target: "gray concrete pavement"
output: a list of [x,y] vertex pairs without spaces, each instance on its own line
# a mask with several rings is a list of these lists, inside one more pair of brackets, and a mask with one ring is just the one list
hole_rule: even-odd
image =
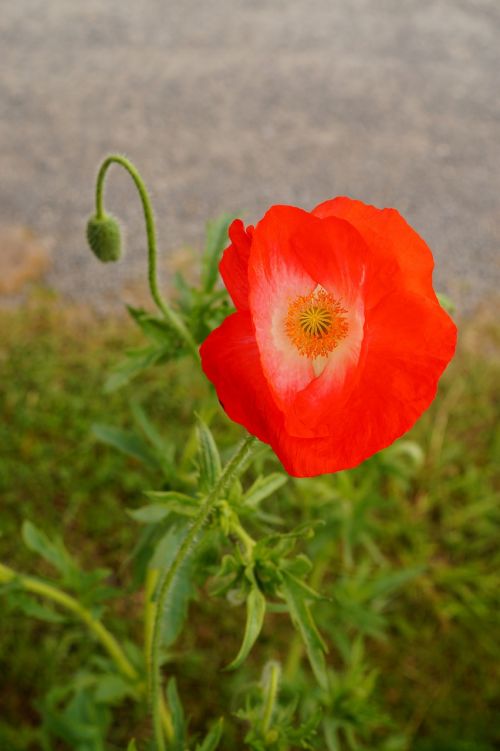
[[166,254],[186,243],[200,246],[205,219],[228,209],[254,222],[271,203],[291,203],[308,208],[333,195],[347,194],[375,204],[397,206],[429,242],[437,260],[436,284],[454,293],[461,307],[470,307],[500,285],[498,260],[500,241],[500,0],[134,0],[0,0],[0,223],[27,225],[53,247],[54,260],[48,280],[63,295],[97,304],[105,298],[118,301],[123,283],[144,274],[145,246],[138,201],[126,176],[117,173],[111,177],[108,205],[127,225],[128,254],[116,271],[98,264],[84,246],[83,227],[91,209],[94,176],[100,158],[110,150],[126,153],[137,165],[152,189],[163,249]]

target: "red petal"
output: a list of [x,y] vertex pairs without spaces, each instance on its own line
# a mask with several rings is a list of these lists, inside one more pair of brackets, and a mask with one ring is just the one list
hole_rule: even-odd
[[290,302],[300,296],[310,294],[316,286],[316,281],[308,274],[294,249],[294,243],[304,236],[312,243],[314,234],[320,227],[322,223],[303,210],[286,206],[276,206],[271,208],[255,228],[249,264],[250,308],[263,369],[269,385],[280,407],[288,403],[300,389],[304,388],[314,377],[312,362],[300,354],[287,335],[285,329],[285,322]]
[[370,290],[366,292],[369,297],[368,304],[376,304],[383,288],[401,289],[403,286],[407,290],[435,298],[432,286],[433,257],[430,250],[425,242],[395,209],[379,209],[375,207],[347,197],[338,197],[318,205],[311,213],[321,218],[325,218],[335,216],[346,220],[361,234],[368,246],[374,272]]
[[252,226],[246,232],[243,223],[240,219],[235,219],[229,229],[229,235],[232,244],[225,250],[219,265],[219,269],[225,285],[237,309],[242,310],[248,309],[248,294],[249,290],[248,279],[248,263],[250,254]]
[[[435,395],[439,378],[454,353],[456,341],[456,326],[438,304],[421,297],[402,292],[386,297],[368,316],[365,323],[365,337],[358,368],[346,381],[347,397],[337,394],[322,394],[320,399],[316,398],[313,390],[306,390],[298,395],[293,409],[316,434],[329,431],[332,449],[331,460],[325,464],[329,469],[322,471],[334,471],[356,465],[369,456],[389,445],[410,428],[431,403]],[[310,469],[311,460],[308,456],[304,465]]]
[[361,292],[366,274],[366,267],[369,260],[368,248],[360,233],[346,221],[333,217],[314,223],[314,234],[312,238],[310,228],[293,238],[293,248],[304,267],[314,280],[328,291],[346,307],[357,301]]
[[272,400],[266,379],[263,374],[253,326],[249,313],[237,312],[225,319],[222,324],[209,335],[200,348],[203,370],[209,379],[215,386],[220,402],[230,418],[243,426],[251,433],[265,442],[269,443],[269,423],[275,421],[282,422],[282,418]]

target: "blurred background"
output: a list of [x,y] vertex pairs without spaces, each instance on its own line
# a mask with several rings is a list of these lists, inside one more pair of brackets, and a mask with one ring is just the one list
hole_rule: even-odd
[[[294,524],[306,513],[326,521],[321,549],[328,557],[326,588],[335,580],[336,620],[324,606],[319,626],[332,641],[345,628],[346,644],[363,644],[366,652],[352,661],[335,646],[331,658],[340,668],[338,715],[356,739],[341,744],[342,751],[493,751],[500,748],[499,700],[500,660],[499,432],[500,328],[494,306],[499,287],[500,195],[500,1],[496,0],[145,0],[0,0],[0,560],[22,571],[54,577],[54,571],[21,543],[20,528],[25,517],[65,543],[83,568],[107,567],[114,585],[126,592],[106,612],[107,623],[120,636],[140,638],[140,598],[127,555],[138,540],[137,524],[124,511],[143,503],[143,491],[165,482],[157,466],[140,465],[137,451],[117,452],[97,442],[91,425],[110,422],[138,447],[146,440],[130,401],[147,410],[166,445],[180,447],[189,436],[193,409],[214,415],[213,428],[224,451],[229,451],[242,432],[224,418],[205,379],[184,361],[163,364],[128,384],[119,365],[130,346],[143,347],[145,341],[121,313],[124,302],[145,301],[146,249],[140,202],[128,175],[114,166],[108,179],[106,205],[126,227],[127,255],[116,265],[101,266],[85,245],[85,224],[94,207],[94,184],[99,162],[110,152],[122,152],[136,164],[152,193],[159,230],[163,284],[169,286],[175,268],[195,277],[204,242],[206,221],[229,211],[254,224],[271,204],[290,203],[307,209],[332,196],[346,194],[377,206],[396,206],[431,246],[436,260],[435,287],[453,298],[459,330],[459,352],[443,378],[436,401],[408,436],[352,472],[317,479],[314,486],[292,481],[269,509]],[[81,628],[53,613],[47,624],[32,603],[13,605],[0,591],[0,751],[124,749],[132,731],[147,739],[150,725],[126,704],[93,720],[85,705],[77,724],[70,697],[71,677],[93,660],[95,645]],[[285,658],[293,634],[270,620],[244,677],[221,679],[221,643],[235,650],[243,612],[203,593],[190,609],[190,623],[173,664],[194,730],[205,731],[207,718],[229,715],[224,751],[241,747],[241,731],[230,713],[238,710],[239,681],[253,681],[268,656]],[[96,746],[75,742],[75,729],[96,734]],[[218,694],[210,681],[200,687],[199,673],[216,676]],[[404,570],[418,572],[404,581]]]
[[129,178],[119,172],[113,179],[108,204],[125,222],[128,234],[128,258],[113,270],[100,267],[86,249],[82,228],[92,208],[93,182],[99,161],[109,151],[123,152],[137,164],[153,194],[163,249],[167,255],[187,245],[200,246],[206,219],[229,210],[254,223],[272,203],[291,203],[308,209],[333,195],[346,194],[380,206],[396,206],[427,240],[436,255],[436,286],[453,294],[460,309],[470,310],[499,285],[500,147],[499,118],[500,4],[495,0],[189,0],[175,3],[153,0],[135,3],[118,0],[22,0],[3,4],[0,19],[1,59],[0,86],[0,293],[16,293],[27,279],[44,274],[49,285],[63,295],[99,306],[119,302],[121,289],[144,275],[144,241],[139,204]]

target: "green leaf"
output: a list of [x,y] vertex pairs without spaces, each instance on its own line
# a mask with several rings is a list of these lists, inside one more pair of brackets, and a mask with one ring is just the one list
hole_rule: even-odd
[[166,351],[173,350],[180,347],[182,343],[178,334],[168,321],[163,318],[160,318],[148,312],[143,309],[127,306],[128,312],[141,329],[147,338],[166,349]]
[[76,567],[69,554],[61,541],[54,542],[50,540],[44,532],[38,528],[30,521],[25,521],[22,526],[22,536],[25,543],[28,548],[37,553],[43,558],[50,563],[63,575],[70,575],[74,571]]
[[196,515],[199,504],[198,500],[185,494],[175,491],[148,491],[144,494],[150,499],[166,506],[170,512],[185,516],[192,517]]
[[301,583],[287,572],[283,571],[283,580],[282,584],[283,594],[287,603],[292,621],[301,634],[312,669],[319,684],[323,689],[327,689],[327,678],[324,654],[328,649],[318,631],[306,600],[308,594],[303,588]]
[[425,570],[425,566],[417,566],[419,567],[408,568],[393,572],[385,576],[380,577],[369,583],[369,591],[372,598],[388,596],[393,592],[422,574]]
[[171,711],[174,735],[172,742],[172,751],[184,751],[186,743],[186,729],[184,713],[177,689],[175,678],[171,678],[168,683],[167,688],[167,699],[168,705]]
[[147,524],[154,524],[159,522],[166,518],[171,512],[167,506],[160,504],[150,504],[137,509],[127,509],[127,514],[136,521]]
[[53,733],[57,738],[66,742],[67,747],[75,751],[104,751],[105,745],[105,738],[109,729],[110,717],[108,708],[96,703],[90,686],[81,686],[62,709],[52,698],[46,697],[41,707],[44,730]]
[[98,681],[95,693],[95,698],[98,703],[109,704],[114,704],[119,702],[128,696],[134,698],[135,694],[129,682],[120,676],[111,674],[101,677]]
[[221,463],[219,453],[215,441],[211,432],[205,422],[197,415],[197,433],[199,445],[199,452],[200,488],[208,492],[216,483],[221,473]]
[[18,608],[26,615],[50,623],[63,623],[66,617],[47,607],[23,592],[15,591],[8,594],[8,603],[9,607],[14,607]]
[[193,497],[181,492],[168,490],[169,491],[145,491],[144,495],[153,500],[164,503],[166,505],[180,503],[180,504],[184,503],[190,505],[198,505],[198,501]]
[[236,657],[226,668],[226,670],[232,670],[238,668],[245,660],[258,637],[262,628],[266,607],[266,602],[265,598],[257,586],[253,585],[247,598],[247,616],[245,630],[241,647]]
[[143,371],[157,364],[163,360],[167,359],[168,353],[165,347],[151,346],[129,350],[125,359],[115,365],[105,383],[104,388],[105,393],[111,393],[117,390],[129,382]]
[[452,314],[455,312],[456,308],[455,304],[449,296],[444,293],[437,293],[437,298],[439,303],[444,310],[449,313]]
[[137,751],[137,746],[134,738],[129,743],[127,747],[127,751]]
[[234,219],[234,215],[229,214],[225,214],[217,219],[209,221],[206,228],[206,243],[203,255],[202,264],[202,284],[204,292],[210,292],[214,287],[217,280],[218,272],[218,266],[222,252],[229,243],[228,236],[228,230],[229,226]]
[[315,599],[326,599],[307,585],[303,584],[302,578],[310,574],[313,567],[312,563],[308,557],[304,554],[299,554],[294,558],[286,562],[286,567],[287,571],[299,580],[303,586],[305,586],[310,595]]
[[166,441],[150,420],[140,405],[136,401],[132,401],[131,406],[131,410],[135,422],[153,447],[160,453],[165,452],[166,446]]
[[197,744],[195,751],[215,751],[219,744],[222,736],[223,726],[224,721],[221,717],[212,727],[205,738],[202,744]]
[[302,592],[302,597],[308,600],[328,600],[328,598],[319,593],[299,577],[303,576],[311,571],[312,565],[309,559],[304,554],[300,554],[295,558],[283,563],[282,571],[285,571],[294,581],[294,586]]
[[136,459],[151,467],[158,468],[158,463],[156,457],[142,439],[133,433],[116,428],[112,426],[100,424],[93,424],[92,431],[97,439],[102,442],[117,449],[126,455]]
[[[172,584],[167,605],[162,622],[162,642],[166,647],[173,643],[177,637],[187,616],[189,599],[195,594],[191,581],[192,559],[188,558],[177,574]],[[186,535],[186,522],[167,530],[156,546],[154,554],[149,565],[154,569],[166,570],[171,566]]]
[[269,496],[286,483],[289,477],[281,473],[277,472],[264,477],[260,475],[248,490],[244,497],[245,504],[252,507],[256,507],[262,500]]
[[408,459],[411,464],[416,469],[420,468],[423,464],[425,460],[425,454],[421,446],[415,441],[404,439],[400,439],[389,448],[396,457],[402,457]]

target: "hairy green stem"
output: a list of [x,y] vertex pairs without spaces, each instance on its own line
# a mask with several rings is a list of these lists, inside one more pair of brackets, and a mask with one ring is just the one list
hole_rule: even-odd
[[152,297],[157,306],[164,316],[185,342],[197,361],[199,360],[199,352],[195,341],[182,320],[169,305],[161,294],[158,286],[157,267],[157,248],[155,224],[151,202],[144,182],[134,165],[126,158],[120,155],[112,154],[105,159],[100,168],[97,176],[95,197],[96,203],[96,217],[101,220],[104,216],[103,201],[104,182],[106,174],[112,163],[118,164],[124,168],[132,178],[138,191],[142,204],[146,228],[148,248],[148,280]]
[[[145,591],[144,626],[144,654],[146,665],[151,650],[152,644],[153,632],[157,609],[157,604],[154,599],[154,595],[158,580],[159,574],[158,569],[148,569],[146,576]],[[172,719],[164,698],[162,694],[160,698],[160,713],[163,729],[168,740],[172,740],[174,733]]]
[[157,601],[150,652],[148,658],[148,671],[150,698],[152,708],[154,733],[157,751],[165,751],[165,740],[161,720],[160,704],[162,695],[160,668],[160,653],[162,638],[162,622],[165,616],[169,596],[176,576],[188,557],[197,541],[198,536],[211,514],[218,498],[228,487],[230,483],[247,460],[256,441],[254,437],[248,436],[242,443],[232,458],[224,468],[217,482],[201,504],[198,514],[186,535],[172,564],[163,574],[160,580],[157,591]]
[[8,567],[0,563],[0,583],[16,582],[25,590],[49,600],[57,604],[76,615],[89,629],[97,638],[113,660],[122,674],[133,681],[138,680],[139,676],[136,670],[127,657],[117,640],[99,620],[95,619],[91,612],[85,608],[74,598],[52,585],[48,584],[33,577],[20,574]]

